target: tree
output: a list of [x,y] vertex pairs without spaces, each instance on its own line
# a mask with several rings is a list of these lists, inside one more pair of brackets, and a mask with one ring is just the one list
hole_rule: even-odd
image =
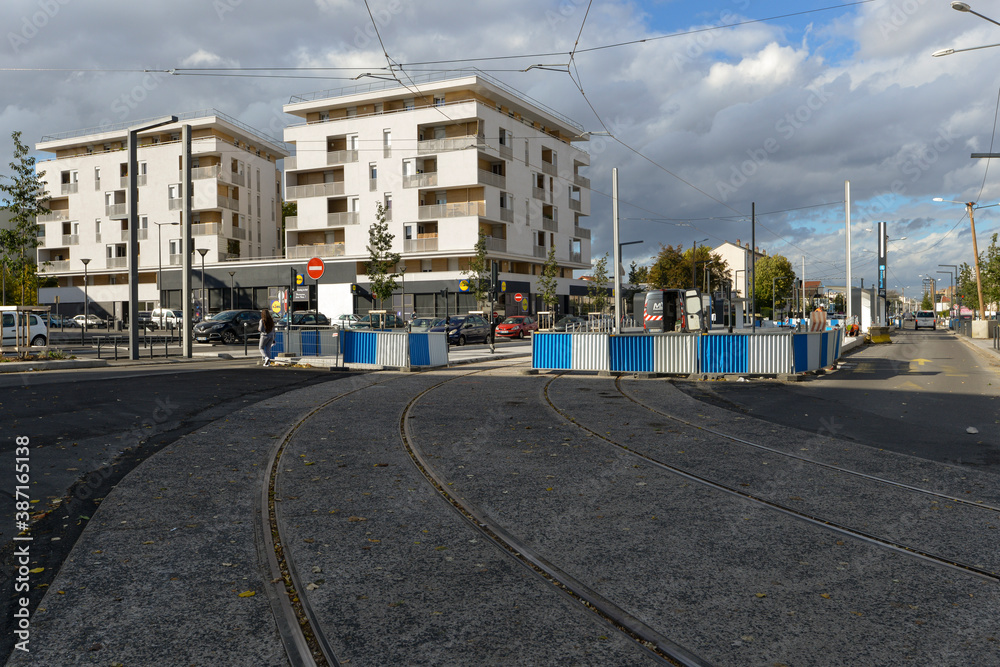
[[33,303],[35,290],[28,291],[29,283],[36,284],[35,254],[26,252],[38,246],[37,236],[38,232],[37,217],[50,212],[47,206],[48,196],[41,178],[46,172],[35,172],[35,158],[28,156],[29,148],[21,143],[21,131],[13,131],[12,136],[14,143],[14,160],[9,164],[14,176],[5,178],[10,183],[0,183],[0,191],[5,201],[0,207],[11,214],[11,228],[0,231],[0,249],[4,265],[10,267],[10,273],[20,285],[20,305],[26,305],[26,292],[31,294]]
[[388,232],[388,224],[385,219],[385,210],[382,204],[378,202],[377,207],[376,221],[369,227],[369,243],[368,248],[370,259],[366,264],[366,274],[369,280],[371,295],[379,300],[380,305],[384,307],[384,302],[391,298],[397,287],[396,279],[399,275],[396,271],[396,267],[401,258],[401,254],[391,251],[394,235]]
[[924,293],[921,303],[921,310],[934,310],[934,305],[933,300],[929,291]]
[[637,266],[636,262],[633,260],[630,265],[626,280],[626,284],[622,289],[621,294],[627,305],[626,311],[632,308],[634,296],[642,291],[640,284],[648,282],[649,267],[643,266]]
[[720,286],[727,278],[727,263],[718,255],[711,252],[711,248],[705,246],[690,249],[682,253],[680,244],[676,247],[662,245],[655,261],[648,271],[648,281],[654,289],[676,288],[680,289],[693,288],[708,292],[711,285]]
[[665,246],[661,244],[659,253],[653,263],[648,270],[648,281],[653,289],[681,288],[690,285],[690,267],[686,267],[680,246],[675,247],[671,245]]
[[998,248],[998,234],[994,233],[991,238],[991,244],[980,254],[980,269],[981,273],[984,307],[988,310],[992,309],[996,312],[996,307],[1000,300],[1000,248]]
[[978,307],[977,284],[974,269],[967,263],[962,263],[959,267],[957,289],[959,297],[958,302],[963,305],[977,310]]
[[773,300],[775,310],[783,310],[788,302],[795,277],[795,272],[789,260],[781,255],[769,255],[757,260],[755,267],[754,288],[754,306],[755,312],[760,312],[764,309],[770,312]]
[[474,297],[477,304],[485,311],[484,305],[488,294],[491,263],[487,256],[485,235],[480,231],[478,240],[475,246],[475,254],[470,260],[468,269],[461,272],[468,277],[470,286],[469,291]]
[[538,292],[547,310],[553,311],[558,301],[556,292],[558,283],[557,281],[558,267],[555,256],[555,250],[553,246],[548,253],[546,261],[543,265],[541,275],[537,283]]
[[591,274],[591,279],[588,285],[588,296],[591,301],[591,307],[598,312],[603,313],[609,302],[608,291],[606,286],[609,278],[607,265],[608,259],[608,255],[606,252],[602,257],[595,262]]

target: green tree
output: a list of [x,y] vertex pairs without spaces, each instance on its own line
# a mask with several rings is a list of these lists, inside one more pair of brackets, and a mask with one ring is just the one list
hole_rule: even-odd
[[984,306],[987,310],[995,310],[996,306],[1000,301],[1000,248],[998,248],[998,234],[994,233],[991,238],[991,244],[980,254],[980,268],[982,283]]
[[555,256],[555,250],[553,246],[548,253],[546,261],[543,265],[541,275],[537,283],[538,292],[547,310],[553,311],[558,301],[557,292],[557,287],[558,265]]
[[41,179],[45,172],[36,172],[34,157],[28,156],[29,148],[21,142],[21,131],[13,131],[12,136],[14,143],[14,160],[9,164],[14,176],[3,176],[9,183],[0,182],[0,192],[5,200],[0,208],[11,213],[11,228],[0,231],[0,250],[3,264],[9,268],[9,272],[20,292],[19,305],[26,305],[35,302],[37,280],[35,255],[33,251],[38,245],[38,232],[37,217],[48,213],[48,194]]
[[718,288],[727,278],[727,263],[718,255],[711,252],[711,248],[703,246],[682,251],[682,246],[662,246],[648,273],[648,281],[654,289],[683,288],[695,288],[707,293],[712,286]]
[[485,311],[485,304],[488,295],[489,281],[491,269],[491,260],[487,259],[486,242],[485,236],[481,230],[475,248],[475,253],[470,260],[468,268],[461,273],[469,278],[469,291],[474,297],[478,306]]
[[924,293],[921,303],[920,310],[934,310],[934,305],[932,297],[929,291]]
[[754,304],[755,312],[771,311],[773,298],[775,310],[784,310],[791,296],[795,274],[794,270],[789,260],[781,255],[770,255],[756,260],[754,282]]
[[588,296],[591,302],[591,306],[594,311],[603,313],[608,306],[609,300],[607,284],[609,279],[607,263],[608,261],[608,254],[606,253],[594,263],[591,273],[591,279],[588,284]]
[[377,206],[376,221],[369,227],[369,244],[367,248],[370,258],[366,265],[366,272],[370,285],[370,291],[373,297],[379,300],[380,306],[384,307],[384,302],[392,297],[393,292],[398,288],[396,278],[400,275],[395,271],[402,255],[391,251],[394,235],[389,232],[383,205],[379,202]]
[[648,281],[653,289],[683,288],[690,285],[690,267],[686,265],[680,246],[675,247],[671,245],[665,246],[661,244],[659,253],[648,270]]
[[649,267],[643,266],[638,266],[634,260],[630,264],[629,271],[627,275],[626,282],[621,291],[622,297],[627,305],[626,310],[632,309],[634,296],[642,291],[640,284],[648,282]]

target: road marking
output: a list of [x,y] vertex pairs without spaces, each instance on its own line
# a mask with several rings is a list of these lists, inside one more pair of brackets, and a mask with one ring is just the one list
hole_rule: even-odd
[[906,381],[898,387],[902,389],[923,390],[924,388],[910,381]]
[[923,366],[926,363],[933,363],[932,360],[919,358],[918,359],[914,359],[911,361],[916,362],[917,362],[919,366]]

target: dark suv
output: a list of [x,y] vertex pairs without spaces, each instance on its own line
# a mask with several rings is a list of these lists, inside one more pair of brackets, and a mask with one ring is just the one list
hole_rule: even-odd
[[447,332],[449,343],[461,346],[469,342],[479,341],[486,342],[490,334],[490,325],[481,315],[463,315],[451,316],[446,324],[441,324],[431,327],[430,332]]
[[212,319],[203,321],[194,326],[194,340],[199,343],[216,342],[221,342],[225,344],[232,344],[243,340],[244,334],[249,338],[259,338],[258,328],[261,317],[260,312],[255,310],[228,310],[215,315]]

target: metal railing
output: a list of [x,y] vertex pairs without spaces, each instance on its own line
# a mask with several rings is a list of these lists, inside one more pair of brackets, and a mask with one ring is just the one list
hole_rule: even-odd
[[553,232],[558,232],[558,223],[555,219],[543,216],[542,221],[542,226],[543,230]]
[[513,223],[514,219],[514,214],[513,210],[505,208],[500,208],[500,219],[502,222]]
[[332,244],[324,244],[293,246],[286,248],[286,257],[289,259],[305,259],[315,257],[340,257],[346,254],[344,243],[334,243]]
[[238,227],[232,227],[232,238],[240,240],[246,240],[247,234],[245,229]]
[[418,219],[429,219],[472,216],[481,216],[485,215],[485,202],[463,202],[461,203],[455,203],[420,206],[418,208]]
[[578,226],[574,226],[574,236],[582,238],[591,239],[591,230],[587,228],[583,228]]
[[51,210],[49,213],[37,216],[36,221],[38,223],[65,221],[69,220],[69,210]]
[[221,236],[223,231],[223,224],[214,222],[212,223],[199,223],[191,225],[192,233],[193,236]]
[[[220,165],[211,165],[209,166],[194,168],[191,170],[192,180],[198,180],[216,178],[225,180],[225,175]],[[182,171],[179,175],[180,180],[183,180]]]
[[574,174],[573,179],[574,183],[579,186],[590,189],[591,185],[591,182],[589,178],[578,174]]
[[336,213],[327,213],[327,227],[336,226],[357,225],[360,221],[360,214],[357,212],[336,212]]
[[532,197],[539,200],[543,201],[547,201],[546,192],[543,188],[533,187],[532,188]]
[[507,246],[506,239],[495,238],[490,236],[485,237],[486,252],[492,252],[507,253]]
[[373,192],[377,190],[378,189],[377,182],[377,178],[370,178],[369,181],[369,190]]
[[229,175],[230,181],[233,185],[240,186],[245,186],[245,174],[241,174],[237,172],[230,171]]
[[327,166],[338,164],[358,162],[358,150],[341,150],[339,151],[331,151],[327,152]]
[[483,141],[483,137],[475,135],[467,135],[459,137],[424,140],[418,141],[417,148],[418,155],[469,149],[474,148]]
[[543,160],[541,164],[542,170],[545,174],[556,177],[558,176],[558,173],[556,165],[550,162],[547,162]]
[[49,272],[60,272],[69,270],[69,260],[56,260],[54,261],[44,262],[40,268],[42,271]]
[[181,210],[183,207],[183,198],[172,198],[168,200],[168,210],[174,211],[175,210]]
[[345,181],[330,182],[317,184],[286,186],[286,198],[290,200],[307,197],[320,196],[330,196],[343,195],[345,192]]
[[438,239],[435,235],[434,237],[430,237],[404,240],[403,248],[404,252],[413,252],[436,251],[438,248]]
[[498,152],[501,157],[507,160],[513,160],[513,152],[512,148],[508,146],[503,144],[498,144]]
[[537,258],[547,258],[547,249],[543,246],[533,246],[533,256]]
[[569,209],[578,212],[582,211],[582,205],[581,201],[570,198],[569,201]]
[[110,269],[123,268],[127,268],[127,257],[107,257],[106,260],[106,268]]
[[403,176],[403,187],[406,188],[436,186],[438,181],[438,172],[430,172]]
[[78,245],[79,241],[79,236],[76,234],[65,235],[65,233],[62,237],[62,245]]
[[127,203],[118,203],[105,206],[106,212],[106,216],[110,218],[120,218],[127,215]]
[[61,184],[61,194],[63,195],[74,194],[78,192],[79,185],[77,181],[76,183],[69,183]]
[[506,180],[505,176],[481,169],[478,169],[478,182],[481,184],[488,185],[504,189],[506,188]]

